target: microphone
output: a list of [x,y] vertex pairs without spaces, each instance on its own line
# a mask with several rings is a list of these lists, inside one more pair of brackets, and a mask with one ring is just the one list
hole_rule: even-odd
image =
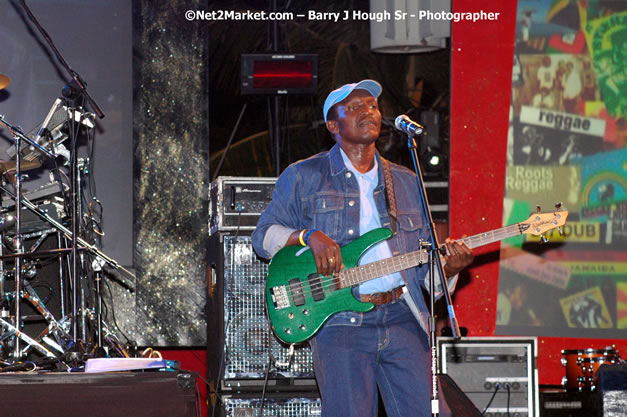
[[395,127],[400,130],[411,136],[421,135],[425,130],[423,126],[411,120],[408,116],[404,115],[399,115],[395,120]]
[[70,84],[65,85],[62,89],[62,95],[68,99],[73,100],[77,99],[82,94],[81,90],[70,83]]

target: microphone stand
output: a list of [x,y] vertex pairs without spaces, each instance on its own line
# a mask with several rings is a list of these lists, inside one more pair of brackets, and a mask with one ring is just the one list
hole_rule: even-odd
[[[436,268],[440,275],[442,289],[447,305],[453,337],[458,341],[460,337],[460,332],[457,320],[454,312],[452,300],[448,288],[447,281],[440,255],[440,248],[435,231],[435,227],[430,210],[418,155],[418,146],[416,141],[414,135],[408,134],[408,148],[410,149],[414,165],[423,213],[428,222],[429,242],[422,242],[422,246],[426,248],[429,252],[429,284],[430,288],[429,317],[429,346],[431,354],[431,400],[432,416],[439,416],[439,403],[437,373],[437,352],[435,308],[435,274]],[[421,135],[422,131],[416,133]]]
[[71,77],[75,84],[80,90],[91,106],[96,114],[100,118],[104,118],[104,114],[95,101],[90,96],[86,89],[86,84],[77,72],[73,70],[65,60],[54,44],[48,33],[39,23],[32,12],[29,8],[24,0],[19,1],[26,12],[29,18],[37,28],[52,50],[60,63],[64,67]]

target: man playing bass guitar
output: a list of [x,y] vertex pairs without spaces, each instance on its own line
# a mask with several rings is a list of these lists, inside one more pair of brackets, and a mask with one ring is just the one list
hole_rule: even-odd
[[[422,214],[415,174],[406,168],[386,161],[376,152],[375,143],[380,134],[381,118],[377,100],[383,88],[375,80],[364,80],[357,83],[347,84],[331,92],[325,102],[323,110],[327,128],[337,143],[332,149],[290,165],[277,180],[271,203],[261,216],[252,238],[257,255],[269,259],[286,246],[301,246],[315,264],[315,271],[302,281],[290,280],[288,299],[298,304],[311,303],[302,309],[305,315],[316,315],[317,301],[322,307],[327,299],[332,302],[331,290],[337,289],[337,285],[329,285],[349,261],[342,248],[369,231],[381,228],[395,230],[390,239],[374,242],[358,258],[349,260],[363,265],[418,250],[421,238],[428,241],[426,220]],[[430,358],[427,327],[428,310],[421,291],[427,281],[428,266],[423,264],[369,280],[351,288],[351,295],[373,308],[369,311],[342,311],[330,316],[309,341],[313,351],[315,372],[322,399],[322,416],[361,417],[376,417],[380,390],[388,417],[430,416]],[[458,273],[473,261],[472,250],[463,242],[446,239],[445,270],[450,291],[454,289]],[[418,321],[401,295],[407,291],[420,311]],[[285,329],[285,339],[307,326],[301,325],[293,329]],[[272,294],[273,302],[280,302],[279,294]]]

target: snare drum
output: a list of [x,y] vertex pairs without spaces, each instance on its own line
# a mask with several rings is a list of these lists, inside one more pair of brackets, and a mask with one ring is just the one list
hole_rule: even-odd
[[566,369],[566,374],[562,381],[562,385],[569,390],[584,391],[594,391],[596,388],[596,372],[603,363],[612,364],[618,363],[620,359],[616,350],[608,348],[599,350],[592,349],[578,350],[563,350],[561,362]]

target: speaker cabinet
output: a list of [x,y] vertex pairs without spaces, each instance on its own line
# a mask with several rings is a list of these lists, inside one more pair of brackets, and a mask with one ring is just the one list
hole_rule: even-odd
[[542,417],[592,417],[597,416],[601,417],[605,415],[610,416],[617,416],[621,414],[603,414],[600,402],[600,396],[598,392],[571,392],[563,390],[556,390],[554,391],[542,391],[539,396],[540,400],[540,409]]
[[593,416],[606,417],[624,416],[627,409],[627,364],[604,364],[599,367],[595,375],[596,381],[596,390],[589,390],[575,391],[562,389],[558,390],[543,390],[540,394],[540,408],[542,417],[589,417]]
[[31,417],[52,416],[75,417],[95,416],[102,417],[126,416],[141,417],[200,417],[200,408],[197,395],[196,374],[187,372],[163,372],[147,371],[142,373],[128,372],[119,372],[91,374],[87,373],[24,373],[0,374],[0,390],[2,394],[2,404],[0,411],[1,417]]
[[621,363],[619,364],[603,364],[598,370],[596,376],[598,380],[598,388],[603,409],[603,416],[618,416],[627,412],[627,363]]
[[317,394],[313,393],[303,394],[289,395],[274,393],[267,394],[264,400],[263,410],[260,410],[261,404],[261,398],[259,394],[253,394],[227,395],[222,396],[222,401],[220,405],[220,411],[217,415],[221,417],[317,417],[321,416],[321,401]]
[[450,338],[439,338],[438,343],[440,372],[450,376],[473,403],[486,416],[538,417],[537,381],[536,358],[536,338],[464,338],[457,342]]
[[265,285],[268,263],[255,255],[250,236],[229,232],[220,232],[212,235],[209,240],[209,250],[212,273],[209,278],[208,317],[208,349],[209,379],[216,389],[233,390],[261,390],[266,371],[269,367],[269,386],[287,390],[301,390],[292,379],[310,379],[309,384],[313,384],[314,375],[312,354],[308,345],[300,345],[295,347],[293,359],[288,356],[288,347],[280,342],[273,334],[265,314]]

